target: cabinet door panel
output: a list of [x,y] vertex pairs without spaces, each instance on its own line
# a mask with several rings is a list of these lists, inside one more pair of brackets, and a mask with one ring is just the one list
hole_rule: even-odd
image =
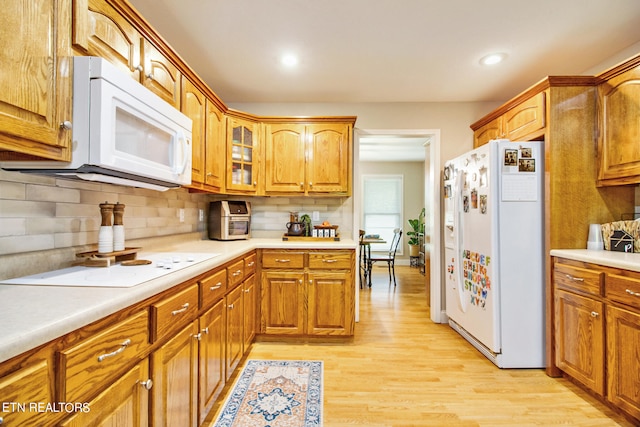
[[306,184],[308,192],[321,193],[350,193],[349,177],[351,153],[350,135],[351,127],[343,124],[329,125],[311,125],[307,127],[307,135],[309,147],[307,151],[307,159]]
[[598,90],[601,113],[599,139],[599,170],[598,179],[603,180],[619,180],[615,184],[627,184],[640,182],[640,122],[637,118],[640,116],[640,65],[631,70],[618,76],[599,86]]
[[303,192],[305,187],[305,154],[304,125],[289,124],[285,125],[274,124],[267,126],[267,137],[265,143],[265,191],[270,192]]
[[476,148],[487,143],[491,140],[503,137],[502,122],[502,115],[494,120],[486,124],[474,132],[474,148]]
[[228,294],[225,299],[226,303],[226,324],[227,328],[226,333],[226,379],[228,380],[240,361],[243,355],[243,328],[244,322],[243,298],[243,287],[239,286]]
[[197,356],[197,341],[195,337],[198,331],[198,322],[194,321],[178,333],[170,340],[152,354],[152,377],[153,381],[152,396],[152,426],[176,426],[193,427],[197,426],[197,373],[198,369]]
[[205,104],[206,100],[204,95],[193,83],[183,76],[182,81],[181,106],[181,112],[188,116],[193,121],[192,130],[192,181],[203,184],[205,175],[205,143],[204,139],[205,133]]
[[225,384],[225,306],[224,298],[216,304],[200,318],[200,331],[201,337],[199,345],[199,422],[201,425],[214,404],[216,399],[220,394]]
[[614,404],[640,420],[640,314],[611,306],[607,306],[607,327],[608,399]]
[[254,339],[256,330],[256,322],[257,300],[255,282],[255,274],[246,279],[243,283],[243,306],[244,310],[243,341],[243,352],[246,353]]
[[225,137],[226,129],[226,118],[215,103],[209,99],[206,100],[206,123],[205,130],[206,134],[205,141],[205,180],[204,184],[211,187],[215,187],[215,190],[222,191],[224,187],[226,141]]
[[149,365],[148,360],[144,359],[89,403],[90,412],[79,412],[62,423],[61,427],[88,427],[92,426],[109,427],[141,427],[148,426],[148,411],[149,391],[143,386],[149,377]]
[[545,93],[541,92],[505,113],[503,120],[504,135],[512,141],[516,141],[533,132],[541,130],[545,127]]
[[[70,24],[70,16],[66,12],[70,6],[67,0],[35,0],[31,1],[4,0],[0,9],[0,61],[2,68],[0,75],[0,151],[4,150],[56,160],[70,160],[71,132],[60,129],[60,123],[72,120],[71,107],[71,59],[69,53],[69,41],[66,29]],[[2,159],[15,160],[22,158],[9,153],[2,153]]]
[[304,285],[304,272],[270,271],[266,271],[262,273],[261,306],[261,332],[267,334],[295,335],[304,333],[304,321],[305,311],[303,305],[305,292]]
[[41,404],[45,404],[55,401],[52,392],[52,383],[49,373],[49,366],[46,360],[42,360],[24,367],[19,370],[0,379],[0,397],[3,402],[12,402],[21,403],[27,405],[24,411],[20,410],[11,410],[7,412],[0,411],[0,416],[3,420],[3,425],[12,426],[39,426],[51,424],[52,413],[44,411],[30,411],[28,406],[30,402]]
[[556,289],[555,306],[556,363],[558,367],[600,395],[604,395],[604,336],[603,303],[586,297]]
[[146,39],[142,39],[142,56],[144,59],[144,66],[142,79],[143,85],[159,96],[164,100],[176,108],[180,109],[180,88],[181,82],[180,78],[181,74],[177,67],[172,63]]
[[353,290],[350,272],[337,271],[335,272],[317,272],[309,273],[307,328],[307,333],[311,335],[353,335],[353,311],[352,296]]

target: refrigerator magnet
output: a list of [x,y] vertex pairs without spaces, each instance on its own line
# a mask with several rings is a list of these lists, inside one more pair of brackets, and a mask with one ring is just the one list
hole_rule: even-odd
[[469,211],[469,196],[465,195],[463,197],[463,211],[466,213],[470,212]]
[[480,195],[479,200],[480,207],[480,211],[482,214],[486,214],[487,210],[487,195]]
[[518,159],[517,150],[515,149],[505,149],[504,154],[504,166],[516,166],[517,164],[517,157]]
[[472,189],[471,192],[471,208],[473,209],[477,209],[478,207],[478,193],[476,189]]
[[520,147],[520,157],[523,158],[532,158],[532,148],[530,147]]
[[535,159],[527,158],[523,158],[519,159],[518,167],[518,171],[521,172],[535,172]]

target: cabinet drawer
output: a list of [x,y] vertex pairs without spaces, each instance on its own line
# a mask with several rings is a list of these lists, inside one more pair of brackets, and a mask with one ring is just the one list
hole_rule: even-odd
[[200,281],[200,287],[202,307],[209,307],[223,296],[227,288],[227,269],[223,269],[213,273],[206,278]]
[[241,283],[244,277],[244,260],[240,260],[231,265],[227,267],[228,289],[232,289],[240,283]]
[[[52,387],[49,375],[49,366],[46,360],[42,360],[28,365],[21,368],[17,371],[4,377],[0,378],[0,394],[2,402],[17,402],[29,405],[35,404],[44,406],[50,402],[55,402],[54,398],[51,393]],[[13,426],[35,426],[52,425],[52,422],[48,419],[52,414],[45,411],[30,410],[30,405],[25,411],[15,410],[4,411],[0,409],[0,418],[2,418],[2,425]]]
[[257,265],[257,257],[255,253],[244,258],[244,277],[248,277],[251,275],[255,273]]
[[565,264],[557,262],[554,267],[554,282],[557,287],[580,291],[595,295],[601,295],[601,292],[604,273],[599,271]]
[[197,284],[193,284],[184,290],[172,296],[167,297],[161,301],[151,306],[152,316],[152,334],[153,342],[185,325],[189,321],[194,319],[198,309],[198,298],[199,288]]
[[148,314],[145,310],[115,325],[84,340],[71,348],[59,352],[59,371],[60,401],[75,402],[86,401],[87,396],[98,389],[108,379],[118,374],[124,367],[133,363],[145,350],[148,346]]
[[262,264],[263,268],[304,268],[304,252],[272,251],[264,251],[262,257]]
[[351,251],[333,251],[329,252],[309,252],[309,269],[348,269],[353,268],[352,253]]
[[607,298],[636,308],[640,308],[640,279],[612,274],[608,274],[606,277],[605,290]]

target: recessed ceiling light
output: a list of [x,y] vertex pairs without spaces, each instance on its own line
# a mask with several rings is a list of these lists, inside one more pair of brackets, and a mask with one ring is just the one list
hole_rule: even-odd
[[502,53],[495,53],[487,55],[480,59],[480,63],[483,65],[493,65],[497,64],[501,62],[506,58],[506,54]]
[[298,63],[298,59],[295,55],[291,54],[284,54],[281,59],[281,63],[287,67],[293,67],[297,65]]

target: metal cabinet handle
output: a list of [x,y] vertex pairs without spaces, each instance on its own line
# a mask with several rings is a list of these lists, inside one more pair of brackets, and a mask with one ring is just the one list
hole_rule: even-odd
[[200,341],[202,337],[202,335],[203,334],[199,333],[192,336],[197,340]]
[[591,317],[595,318],[599,316],[599,313],[594,311],[593,311],[590,313]]
[[223,283],[219,282],[215,285],[210,287],[210,291],[214,291],[221,288]]
[[251,267],[253,267],[255,264],[255,262],[251,262],[246,266]]
[[244,292],[246,293],[250,293],[250,289],[245,289]]
[[235,272],[231,274],[234,276],[234,277],[242,274],[242,270],[238,270]]
[[584,278],[575,277],[571,275],[567,274],[564,275],[570,280],[578,282],[584,282]]
[[234,304],[229,304],[228,307],[230,309],[234,309]]
[[147,379],[147,380],[140,383],[141,386],[147,390],[151,390],[152,386],[153,386],[153,382],[151,379]]
[[632,291],[633,290],[627,289],[626,288],[626,293],[633,296],[640,297],[640,293]]
[[313,186],[312,182],[309,182],[309,186],[312,187]]
[[188,307],[189,307],[189,303],[186,303],[181,306],[183,307],[177,310],[172,311],[171,314],[175,316],[176,315],[184,312],[187,311]]
[[97,358],[98,362],[101,362],[108,358],[113,357],[121,353],[131,344],[131,340],[130,339],[126,339],[120,346],[119,348],[112,352],[101,355]]
[[205,329],[201,329],[201,332],[207,334],[209,333],[209,331],[208,327],[203,328]]
[[60,123],[60,128],[64,130],[71,130],[72,128],[72,123],[69,121],[67,120]]
[[322,262],[327,263],[334,263],[338,261],[339,260],[333,259],[323,259]]
[[140,71],[138,72],[143,72],[144,69],[142,65],[141,64],[139,65],[136,67],[135,66],[135,70]]
[[289,263],[290,261],[290,259],[277,259],[274,261],[281,263]]
[[152,74],[150,73],[149,73],[145,75],[146,78],[150,80],[153,80],[154,79]]

